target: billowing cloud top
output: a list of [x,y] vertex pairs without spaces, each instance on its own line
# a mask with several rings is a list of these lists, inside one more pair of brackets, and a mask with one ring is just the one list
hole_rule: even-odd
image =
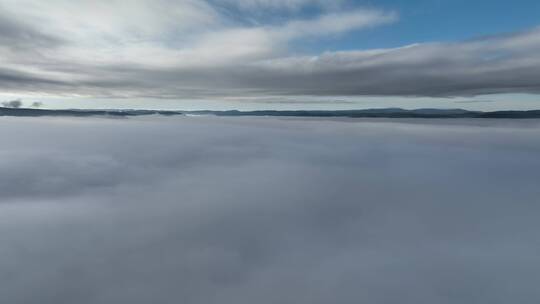
[[315,41],[399,22],[399,11],[360,7],[349,1],[297,0],[176,0],[112,0],[74,1],[0,0],[0,90],[16,94],[37,94],[99,97],[136,97],[181,98],[224,96],[310,95],[315,96],[349,95],[410,96],[462,96],[497,93],[538,93],[540,89],[540,29],[455,43],[424,43],[395,48],[301,53],[294,46],[305,41]]

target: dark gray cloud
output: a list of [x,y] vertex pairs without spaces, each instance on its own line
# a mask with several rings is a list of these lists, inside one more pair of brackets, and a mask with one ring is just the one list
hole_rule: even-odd
[[540,299],[537,283],[540,277],[538,232],[540,161],[539,121],[455,120],[351,121],[197,117],[120,119],[22,118],[0,118],[0,244],[0,294],[6,303],[44,304],[81,303],[357,303],[534,303]]
[[6,101],[1,103],[1,104],[3,107],[14,108],[20,108],[23,104],[21,100],[13,100],[11,101]]
[[33,92],[43,92],[45,91],[53,93],[58,93],[67,92],[70,88],[74,90],[77,86],[77,84],[72,83],[62,80],[57,80],[42,76],[36,75],[32,73],[15,69],[5,68],[0,68],[0,88],[1,88],[7,91],[17,91],[26,93]]
[[45,48],[54,47],[62,44],[63,40],[57,36],[45,33],[39,30],[39,28],[44,28],[34,22],[27,22],[30,20],[20,20],[13,16],[9,16],[3,9],[3,5],[0,3],[0,46],[3,47],[11,48],[17,51],[28,50],[35,50],[41,48]]

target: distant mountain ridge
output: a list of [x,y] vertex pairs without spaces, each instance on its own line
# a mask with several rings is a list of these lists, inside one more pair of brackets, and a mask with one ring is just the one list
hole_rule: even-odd
[[247,111],[229,110],[231,111],[177,111],[155,110],[86,110],[78,109],[56,110],[0,107],[0,116],[29,117],[56,116],[77,117],[102,116],[126,117],[156,115],[169,116],[194,115],[235,116],[264,116],[287,117],[333,117],[337,118],[341,117],[356,118],[496,118],[523,119],[540,118],[540,110],[520,111],[495,111],[489,112],[475,111],[471,111],[460,109],[423,109],[407,110],[399,108],[368,109],[360,110],[269,110]]

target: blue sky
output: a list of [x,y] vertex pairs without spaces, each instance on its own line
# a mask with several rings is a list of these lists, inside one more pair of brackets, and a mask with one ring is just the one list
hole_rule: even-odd
[[86,0],[76,1],[0,0],[0,54],[2,58],[0,73],[0,101],[19,99],[26,105],[39,101],[46,107],[79,108],[252,109],[330,109],[380,107],[460,107],[479,110],[539,108],[537,104],[540,80],[540,1],[391,0],[371,1],[347,0],[140,0]]
[[314,45],[315,50],[332,50],[378,48],[397,47],[408,44],[425,42],[444,41],[450,42],[503,33],[508,33],[525,30],[540,25],[540,1],[530,0],[503,1],[497,0],[396,0],[362,1],[356,0],[355,4],[391,10],[398,12],[400,17],[399,22],[367,31],[359,31],[350,33],[337,39],[327,41],[323,44]]

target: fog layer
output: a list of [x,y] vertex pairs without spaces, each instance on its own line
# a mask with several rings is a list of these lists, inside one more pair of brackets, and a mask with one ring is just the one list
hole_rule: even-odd
[[115,119],[89,118],[4,118],[0,118],[0,293],[1,303],[48,304],[229,303],[233,304],[316,303],[458,304],[533,303],[540,301],[540,242],[538,237],[540,208],[540,121],[465,120],[301,120],[297,119],[193,117]]

